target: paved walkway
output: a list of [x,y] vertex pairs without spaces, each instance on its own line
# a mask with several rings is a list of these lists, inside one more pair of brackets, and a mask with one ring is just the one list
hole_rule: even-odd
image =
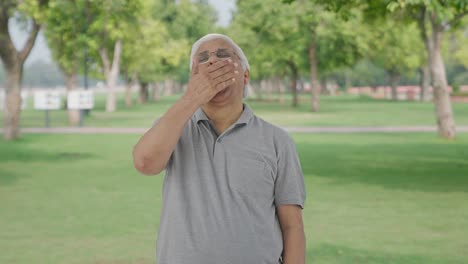
[[[383,133],[410,132],[436,132],[437,128],[434,126],[393,126],[371,127],[364,126],[362,127],[282,127],[289,132],[310,133]],[[127,128],[121,127],[117,128],[99,127],[56,127],[52,128],[22,128],[21,133],[33,133],[72,134],[141,134],[147,131],[148,128]],[[457,126],[457,132],[468,132],[468,126]],[[1,128],[0,131],[4,131]]]

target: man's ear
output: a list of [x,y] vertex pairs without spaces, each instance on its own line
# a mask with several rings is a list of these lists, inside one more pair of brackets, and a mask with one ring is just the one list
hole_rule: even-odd
[[244,75],[244,86],[248,84],[250,79],[250,74],[249,70],[245,70]]

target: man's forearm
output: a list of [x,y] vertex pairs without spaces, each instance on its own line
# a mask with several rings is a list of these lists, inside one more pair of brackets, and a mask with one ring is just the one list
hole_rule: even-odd
[[305,236],[303,228],[296,227],[292,227],[286,229],[282,231],[283,239],[283,264],[305,264],[305,253],[306,247]]
[[182,133],[183,128],[192,115],[198,107],[198,105],[183,97],[177,101],[169,109],[161,118],[157,124],[151,128],[143,135],[135,146],[133,152],[135,167],[145,174],[156,174],[163,170]]

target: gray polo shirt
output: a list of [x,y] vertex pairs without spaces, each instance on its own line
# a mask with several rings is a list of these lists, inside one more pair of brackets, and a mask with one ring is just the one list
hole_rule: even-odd
[[279,264],[283,247],[281,229],[276,213],[276,206],[284,204],[295,204],[303,208],[306,196],[305,186],[300,163],[294,142],[286,131],[257,117],[245,103],[244,109],[239,119],[219,136],[213,125],[200,107],[187,123],[166,168],[163,186],[163,202],[156,248],[157,264]]

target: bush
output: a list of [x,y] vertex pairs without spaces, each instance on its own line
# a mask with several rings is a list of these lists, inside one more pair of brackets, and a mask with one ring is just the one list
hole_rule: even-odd
[[453,92],[451,95],[451,96],[455,96],[468,97],[468,92],[461,92],[458,90],[457,92]]

